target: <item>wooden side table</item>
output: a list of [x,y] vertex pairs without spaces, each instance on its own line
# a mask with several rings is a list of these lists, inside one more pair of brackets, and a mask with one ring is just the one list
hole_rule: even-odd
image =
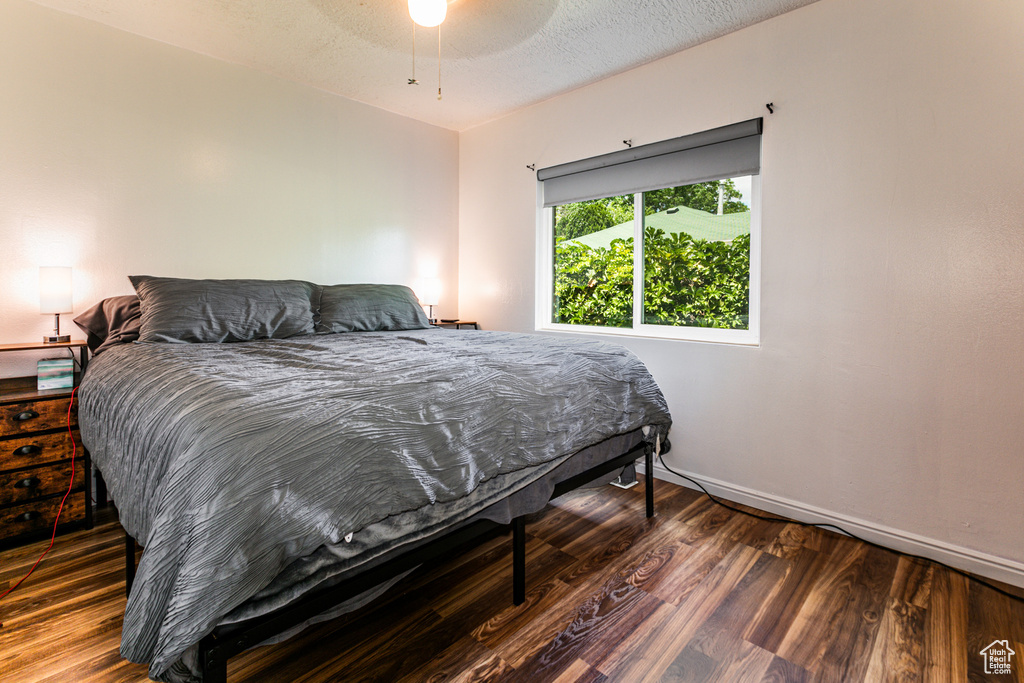
[[[0,379],[0,547],[7,547],[44,537],[50,533],[61,501],[73,476],[72,491],[65,503],[58,532],[81,527],[92,528],[91,467],[89,455],[82,445],[78,434],[76,406],[71,406],[71,434],[68,429],[68,415],[73,389],[37,390],[35,376]],[[52,344],[38,343],[0,345],[0,352],[69,349],[79,349],[83,372],[88,361],[86,343],[82,341]],[[76,450],[73,474],[71,469],[72,442]]]

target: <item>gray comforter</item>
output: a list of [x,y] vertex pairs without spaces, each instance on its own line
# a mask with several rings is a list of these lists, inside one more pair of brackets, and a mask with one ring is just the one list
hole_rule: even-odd
[[150,676],[166,680],[188,679],[196,643],[226,616],[315,551],[330,553],[336,565],[351,569],[390,550],[465,519],[543,475],[580,449],[647,424],[666,432],[671,420],[662,394],[642,363],[624,348],[598,342],[505,333],[421,330],[404,332],[349,333],[230,344],[131,344],[106,351],[92,363],[79,391],[81,436],[107,481],[125,529],[145,547],[124,618],[121,654],[134,662],[150,662]]

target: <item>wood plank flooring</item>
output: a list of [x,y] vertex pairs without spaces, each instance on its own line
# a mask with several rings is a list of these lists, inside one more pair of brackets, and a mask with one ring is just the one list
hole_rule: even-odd
[[[643,485],[625,492],[608,486],[570,493],[528,520],[528,597],[524,606],[511,605],[511,537],[498,537],[433,570],[410,577],[380,601],[355,614],[311,628],[283,644],[254,649],[229,662],[231,683],[348,681],[431,682],[516,681],[566,683],[681,681],[807,682],[816,681],[1024,681],[1024,606],[947,570],[904,558],[833,533],[751,518],[723,509],[689,489],[658,481],[655,519],[644,519]],[[0,679],[6,683],[121,682],[147,681],[146,667],[121,660],[118,651],[124,599],[122,531],[108,510],[95,529],[62,536],[31,579],[0,603]],[[46,543],[0,552],[0,593],[25,573]],[[979,651],[993,640],[1008,640],[1016,654],[1011,675],[987,676]]]

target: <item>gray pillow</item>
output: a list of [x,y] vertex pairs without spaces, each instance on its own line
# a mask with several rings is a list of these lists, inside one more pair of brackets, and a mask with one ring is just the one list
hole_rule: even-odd
[[96,355],[113,346],[138,340],[141,322],[140,301],[134,294],[107,298],[74,318],[76,325],[86,332],[88,348]]
[[141,328],[139,340],[145,342],[234,342],[265,338],[282,338],[314,332],[314,318],[320,287],[309,282],[294,280],[199,280],[142,276],[129,276],[141,301]]
[[325,333],[338,332],[424,329],[431,326],[413,291],[409,287],[398,285],[364,284],[323,286],[320,301],[320,317],[316,331]]

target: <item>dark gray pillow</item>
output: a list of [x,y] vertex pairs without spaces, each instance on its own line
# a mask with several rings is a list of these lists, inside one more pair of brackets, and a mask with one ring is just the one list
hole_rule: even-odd
[[320,301],[320,318],[316,331],[325,333],[338,332],[425,329],[431,326],[413,291],[409,287],[398,285],[363,284],[323,286]]
[[141,322],[140,299],[135,295],[124,295],[107,298],[74,318],[76,325],[86,332],[89,349],[96,355],[113,346],[133,342],[139,338]]
[[199,280],[142,276],[129,276],[141,302],[141,330],[139,340],[145,342],[234,342],[265,338],[282,338],[314,332],[314,316],[320,287],[309,282],[294,280]]

